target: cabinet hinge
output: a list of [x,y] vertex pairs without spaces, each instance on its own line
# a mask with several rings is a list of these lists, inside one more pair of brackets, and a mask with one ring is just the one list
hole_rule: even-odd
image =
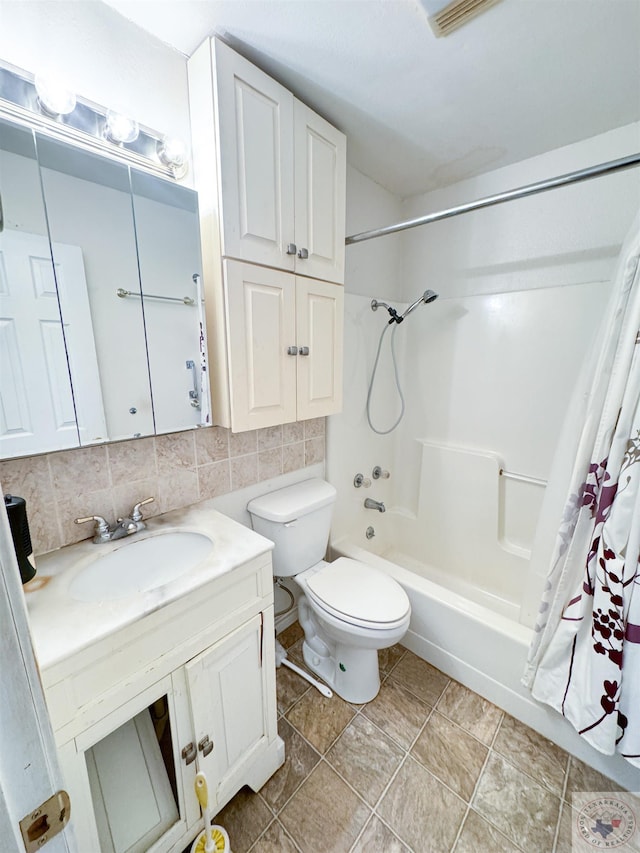
[[23,818],[19,823],[26,853],[34,853],[39,850],[50,840],[62,831],[69,821],[71,804],[69,796],[66,791],[62,790],[55,794]]
[[264,614],[262,611],[260,614],[261,623],[260,628],[259,651],[259,664],[262,668],[263,656],[263,649],[264,627]]

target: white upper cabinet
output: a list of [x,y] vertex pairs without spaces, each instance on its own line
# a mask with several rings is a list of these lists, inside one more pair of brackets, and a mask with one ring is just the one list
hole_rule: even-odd
[[346,139],[344,135],[302,103],[296,99],[294,104],[295,180],[295,211],[296,273],[339,283],[344,283],[346,155]]
[[294,242],[294,176],[293,172],[294,144],[293,134],[294,120],[293,97],[286,89],[220,41],[212,40],[211,45],[215,78],[215,93],[221,184],[222,234],[222,255],[293,271],[295,254],[286,255],[288,244]]
[[199,199],[213,422],[237,432],[333,414],[340,411],[342,398],[343,304],[346,173],[346,137],[293,96],[289,91],[220,41],[209,38],[188,62],[194,168]]
[[210,227],[219,226],[220,255],[340,283],[344,282],[345,193],[346,179],[346,137],[294,97],[288,90],[216,38],[206,41],[189,60],[189,80],[196,177],[201,198],[217,189],[217,198],[208,205],[216,213]]
[[296,349],[295,277],[279,271],[225,260],[225,292],[228,316],[229,386],[231,404],[230,425],[234,432],[295,421],[297,417],[296,406]]
[[227,302],[229,366],[228,380],[230,405],[229,424],[234,432],[329,415],[340,411],[342,403],[343,311],[344,289],[338,285],[244,263],[225,261],[225,294]]
[[299,344],[296,379],[297,419],[302,420],[334,414],[342,410],[342,397],[343,335],[344,289],[330,283],[296,276],[296,338]]

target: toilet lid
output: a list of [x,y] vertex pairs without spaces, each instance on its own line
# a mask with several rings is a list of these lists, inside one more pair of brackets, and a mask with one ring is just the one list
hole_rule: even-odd
[[386,627],[405,618],[410,610],[409,600],[404,590],[396,581],[380,571],[350,558],[342,557],[328,564],[311,576],[307,582],[308,591],[319,605],[349,621],[362,621]]

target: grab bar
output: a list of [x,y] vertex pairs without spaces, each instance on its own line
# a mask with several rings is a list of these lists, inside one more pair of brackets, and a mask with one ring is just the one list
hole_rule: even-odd
[[138,292],[129,291],[119,287],[116,291],[117,296],[121,298],[125,298],[129,296],[140,298],[144,297],[145,299],[149,298],[159,300],[182,303],[190,306],[195,305],[195,300],[192,298],[187,296],[183,297],[173,297],[158,295],[147,293],[142,294]]
[[499,476],[514,480],[541,486],[545,487],[549,481],[507,471],[501,468],[499,471]]

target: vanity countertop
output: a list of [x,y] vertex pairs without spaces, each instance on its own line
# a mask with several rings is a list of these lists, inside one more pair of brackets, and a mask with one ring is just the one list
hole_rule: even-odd
[[[97,641],[176,600],[255,558],[268,553],[274,547],[272,542],[215,510],[211,500],[145,520],[146,529],[130,537],[104,544],[95,544],[89,539],[37,557],[37,580],[46,582],[38,588],[25,591],[30,626],[39,666],[44,670]],[[158,588],[109,601],[83,602],[74,600],[69,593],[69,587],[78,574],[95,559],[117,549],[158,534],[176,531],[188,531],[204,534],[213,540],[213,550],[201,563],[181,576]]]

